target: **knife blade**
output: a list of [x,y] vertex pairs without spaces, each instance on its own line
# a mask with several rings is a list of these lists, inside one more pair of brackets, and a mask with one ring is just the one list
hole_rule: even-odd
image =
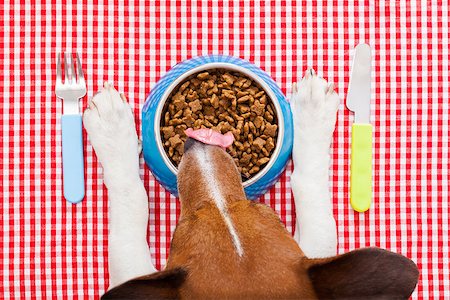
[[367,44],[359,44],[355,49],[354,59],[353,60],[352,71],[349,84],[347,96],[346,105],[348,109],[354,112],[355,117],[354,122],[357,123],[370,123],[370,107],[371,85],[371,47]]
[[352,126],[351,163],[350,186],[350,202],[353,209],[359,212],[364,212],[369,209],[371,203],[372,193],[372,126],[370,123],[370,108],[371,86],[371,49],[369,45],[365,44],[359,44],[355,49],[355,51],[346,102],[347,108],[354,112],[354,122]]

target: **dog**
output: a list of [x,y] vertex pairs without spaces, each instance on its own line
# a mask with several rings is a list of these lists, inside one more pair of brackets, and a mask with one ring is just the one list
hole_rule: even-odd
[[294,125],[293,172],[291,177],[297,220],[294,238],[286,229],[274,211],[269,207],[246,199],[240,176],[232,158],[220,147],[203,144],[192,139],[186,141],[184,154],[178,169],[178,187],[181,205],[180,219],[172,238],[169,258],[165,270],[159,271],[153,266],[146,238],[148,218],[148,198],[139,174],[139,162],[140,144],[136,132],[133,114],[124,95],[120,94],[108,83],[91,99],[82,119],[91,143],[104,170],[104,182],[108,190],[109,206],[109,264],[110,288],[101,299],[150,299],[201,298],[230,299],[241,298],[276,299],[407,299],[417,284],[419,273],[416,265],[406,257],[378,248],[366,248],[336,256],[336,225],[333,217],[331,197],[328,186],[329,150],[335,125],[339,99],[332,86],[310,69],[305,74],[298,87],[294,83],[291,103]]

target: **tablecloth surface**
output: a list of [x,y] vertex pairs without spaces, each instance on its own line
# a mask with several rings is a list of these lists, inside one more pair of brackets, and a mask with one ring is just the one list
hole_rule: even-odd
[[[60,118],[63,106],[54,93],[56,52],[63,50],[80,52],[87,80],[88,92],[82,107],[105,80],[111,81],[126,94],[134,110],[140,135],[140,109],[156,81],[173,65],[192,56],[220,53],[240,57],[254,63],[270,74],[289,98],[292,82],[298,80],[307,67],[313,67],[336,86],[341,102],[331,151],[330,182],[338,231],[339,253],[366,246],[379,246],[408,256],[418,264],[422,276],[413,298],[434,299],[450,297],[449,254],[449,1],[375,1],[325,0],[319,1],[273,0],[269,1],[129,0],[95,1],[94,5],[77,1],[40,3],[34,0],[7,0],[0,8],[0,151],[1,155],[0,258],[0,298],[97,298],[108,286],[107,254],[108,204],[101,168],[84,131],[86,192],[85,200],[77,205],[69,204],[63,199]],[[355,213],[349,205],[350,131],[353,117],[344,107],[354,45],[369,42],[373,50],[372,122],[374,126],[373,201],[371,209],[363,214]],[[149,196],[150,212],[149,240],[154,262],[160,269],[166,262],[172,232],[176,226],[179,204],[154,179],[141,159],[141,173]],[[269,205],[278,213],[289,231],[293,231],[295,216],[289,178],[293,167],[290,163],[281,179],[260,201]]]

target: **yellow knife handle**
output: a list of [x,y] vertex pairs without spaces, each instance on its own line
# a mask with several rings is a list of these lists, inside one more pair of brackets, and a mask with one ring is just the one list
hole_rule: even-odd
[[359,212],[364,212],[369,209],[371,203],[372,193],[372,124],[362,124],[354,123],[352,126],[352,141],[351,158],[350,193],[350,202],[353,209]]

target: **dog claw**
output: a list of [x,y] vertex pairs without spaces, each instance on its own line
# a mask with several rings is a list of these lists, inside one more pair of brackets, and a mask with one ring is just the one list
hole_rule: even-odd
[[316,71],[312,68],[308,68],[305,72],[304,77],[305,79],[309,79],[311,77],[316,75]]
[[310,69],[307,69],[305,72],[304,77],[305,79],[309,79],[311,75]]
[[294,82],[292,87],[292,91],[293,93],[297,93],[298,91],[298,87],[296,82]]
[[91,99],[88,103],[88,108],[92,110],[97,109],[97,107],[94,101]]
[[326,93],[329,94],[330,94],[334,92],[334,85],[335,84],[332,83],[328,84],[328,85],[326,89]]
[[138,153],[139,155],[142,151],[142,142],[139,138],[138,140]]

